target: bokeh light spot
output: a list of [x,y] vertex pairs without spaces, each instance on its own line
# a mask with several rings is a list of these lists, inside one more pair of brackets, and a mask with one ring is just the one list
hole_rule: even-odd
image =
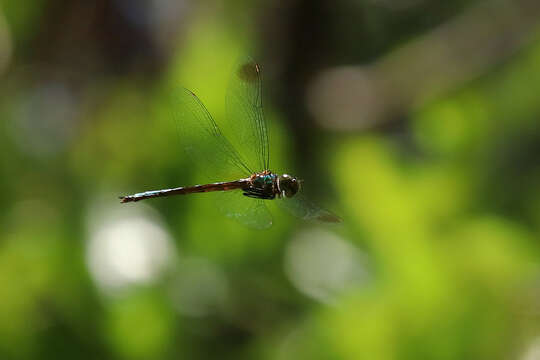
[[90,234],[87,249],[87,263],[92,276],[100,288],[104,290],[112,290],[122,288],[129,285],[143,283],[150,283],[160,276],[172,259],[172,253],[173,249],[171,237],[160,223],[145,206],[141,206],[136,209],[124,207],[122,212],[109,209],[102,210],[102,215],[93,220],[90,230]]
[[295,236],[288,246],[285,257],[285,270],[292,283],[304,294],[321,301],[330,302],[337,295],[348,288],[365,284],[369,277],[365,264],[365,258],[359,250],[333,233],[321,230],[306,230]]

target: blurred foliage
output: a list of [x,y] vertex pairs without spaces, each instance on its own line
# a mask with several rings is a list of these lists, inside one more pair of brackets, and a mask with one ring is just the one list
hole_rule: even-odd
[[[528,45],[462,85],[415,106],[389,124],[347,133],[331,123],[319,128],[304,108],[312,78],[331,65],[375,61],[393,49],[440,28],[446,21],[467,11],[474,1],[455,2],[391,0],[290,2],[130,2],[121,0],[86,2],[5,0],[0,3],[0,17],[5,17],[7,29],[0,27],[0,35],[10,37],[13,53],[0,41],[0,54],[10,54],[8,70],[0,74],[0,155],[3,210],[0,214],[0,359],[178,359],[508,359],[535,359],[540,350],[539,310],[540,152],[540,44],[535,33]],[[270,204],[275,225],[268,231],[253,231],[227,219],[216,210],[216,194],[162,199],[120,206],[117,195],[196,183],[198,175],[185,155],[169,114],[167,97],[179,84],[196,92],[218,122],[224,117],[224,97],[231,66],[241,53],[252,53],[264,66],[266,116],[270,125],[272,170],[287,171],[304,177],[308,193],[343,217],[342,226],[330,227],[295,220]],[[306,233],[319,239],[299,241]]]

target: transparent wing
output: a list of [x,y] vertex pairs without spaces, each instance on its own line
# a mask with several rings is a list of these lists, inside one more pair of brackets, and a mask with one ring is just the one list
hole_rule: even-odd
[[261,171],[269,168],[269,151],[267,127],[263,113],[262,98],[262,83],[260,66],[250,57],[246,57],[237,61],[230,79],[226,97],[226,114],[227,130],[231,130],[228,134],[233,144],[238,147],[244,156],[249,167],[257,171]]
[[194,93],[184,88],[177,88],[171,96],[172,106],[172,117],[180,135],[180,139],[187,155],[201,172],[207,181],[211,182],[232,180],[248,176],[253,172],[232,145],[223,134],[206,108]]
[[237,221],[248,227],[255,229],[268,229],[272,224],[272,217],[267,207],[264,202],[264,200],[249,198],[245,196],[239,191],[235,191],[231,192],[225,192],[218,194],[219,206],[220,211],[228,217]]
[[284,197],[280,199],[276,199],[276,201],[279,206],[295,216],[305,220],[328,223],[338,223],[342,221],[341,218],[329,211],[321,208],[306,199],[303,193],[300,192],[290,198]]

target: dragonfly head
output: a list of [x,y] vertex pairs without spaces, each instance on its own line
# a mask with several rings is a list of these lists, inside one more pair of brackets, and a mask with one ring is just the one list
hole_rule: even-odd
[[282,196],[291,197],[295,195],[299,191],[301,183],[301,180],[297,179],[297,178],[287,174],[284,174],[279,176],[277,180],[277,184],[279,192]]

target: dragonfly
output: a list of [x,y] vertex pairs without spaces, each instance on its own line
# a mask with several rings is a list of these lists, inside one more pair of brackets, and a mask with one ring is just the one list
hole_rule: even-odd
[[[342,219],[333,213],[314,204],[305,197],[303,190],[303,180],[289,174],[270,171],[270,154],[267,124],[263,113],[261,67],[250,56],[237,61],[230,78],[226,96],[224,127],[220,128],[204,105],[194,93],[184,88],[179,88],[172,92],[171,101],[171,116],[181,137],[185,153],[206,177],[206,183],[195,185],[148,191],[120,197],[122,203],[135,202],[152,198],[210,192],[220,192],[218,208],[228,216],[251,228],[264,229],[272,226],[272,217],[265,203],[270,200],[277,201],[278,205],[295,216],[310,221],[329,223],[339,223]],[[236,149],[246,149],[242,153]]]

